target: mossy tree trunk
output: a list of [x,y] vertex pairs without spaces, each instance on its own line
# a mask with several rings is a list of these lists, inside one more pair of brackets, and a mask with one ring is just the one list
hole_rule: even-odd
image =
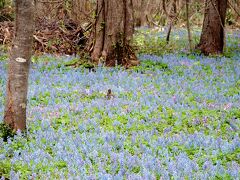
[[139,63],[131,46],[130,45],[133,35],[134,31],[134,27],[133,8],[132,0],[97,0],[96,17],[95,24],[93,28],[92,33],[90,40],[89,50],[91,57],[92,61],[96,64],[103,63],[107,66],[111,66],[120,65],[128,67]]

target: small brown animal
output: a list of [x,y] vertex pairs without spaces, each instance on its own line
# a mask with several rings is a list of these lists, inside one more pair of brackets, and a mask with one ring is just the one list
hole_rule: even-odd
[[109,100],[114,97],[115,97],[113,94],[111,89],[108,89],[107,93],[106,98]]

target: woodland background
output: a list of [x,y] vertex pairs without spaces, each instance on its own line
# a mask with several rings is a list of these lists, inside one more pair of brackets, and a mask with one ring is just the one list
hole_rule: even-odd
[[[203,180],[214,179],[240,179],[240,31],[239,0],[110,0],[99,0],[95,1],[85,0],[36,0],[36,11],[33,0],[18,0],[14,1],[0,0],[0,179],[91,179],[142,180],[199,179]],[[127,6],[133,2],[133,7]],[[135,18],[131,15],[132,9]]]
[[[44,0],[40,1],[36,0],[36,10],[35,14],[36,18],[35,46],[36,53],[40,53],[75,54],[79,53],[79,49],[83,49],[88,38],[89,38],[91,26],[94,22],[96,1],[92,0],[74,0],[70,1],[58,0],[54,1]],[[160,31],[164,27],[168,30],[171,23],[175,27],[186,28],[186,8],[184,0],[133,0],[134,12],[134,22],[135,28],[142,27],[159,28]],[[6,44],[11,41],[13,33],[13,23],[11,22],[14,18],[14,2],[6,0],[1,0],[0,5],[0,44]],[[199,0],[193,1],[189,0],[189,19],[191,28],[201,27],[203,23],[204,9],[204,0]],[[228,28],[240,28],[240,15],[239,10],[240,4],[239,0],[228,0],[229,3],[226,18],[226,24]]]

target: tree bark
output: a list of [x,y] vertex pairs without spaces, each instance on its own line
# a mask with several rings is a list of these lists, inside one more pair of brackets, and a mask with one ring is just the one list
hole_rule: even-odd
[[189,17],[189,0],[186,0],[185,4],[186,2],[186,16],[187,28],[188,34],[189,48],[192,53],[192,48],[193,50],[192,45],[192,40],[191,31]]
[[202,53],[206,55],[213,54],[218,54],[223,52],[224,42],[224,38],[225,34],[224,31],[226,14],[227,6],[227,0],[206,0],[205,3],[205,12],[203,26],[201,35],[200,42],[197,47]]
[[164,0],[162,2],[163,10],[166,16],[167,22],[168,20],[169,25],[166,38],[166,43],[168,44],[170,40],[171,31],[174,23],[175,20],[176,22],[176,17],[177,15],[176,10],[177,12],[176,6],[176,2],[175,0],[170,3],[170,7],[168,12],[166,6],[166,1]]
[[91,43],[89,49],[92,61],[96,64],[103,63],[107,66],[113,66],[117,65],[130,66],[134,64],[138,64],[139,63],[130,45],[133,36],[134,28],[133,7],[132,0],[97,0],[96,18],[95,25],[92,32]]
[[140,15],[141,13],[140,18],[140,26],[147,26],[148,24],[147,15],[149,12],[150,7],[151,9],[150,5],[151,7],[150,3],[152,3],[148,0],[142,0],[141,5],[141,10]]
[[32,52],[32,48],[33,40],[32,40],[34,29],[34,0],[16,0],[16,4],[15,8],[16,12],[15,27],[15,32],[14,36],[13,45],[10,54],[10,58],[8,68],[8,77],[6,89],[7,92],[4,119],[4,122],[9,125],[12,129],[17,130],[26,130],[26,117],[27,97],[28,83],[28,79],[30,60]]

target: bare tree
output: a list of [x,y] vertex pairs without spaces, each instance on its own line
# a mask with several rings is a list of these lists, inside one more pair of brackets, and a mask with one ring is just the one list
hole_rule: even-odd
[[167,11],[166,6],[166,1],[164,0],[162,2],[163,10],[166,16],[168,21],[169,21],[169,25],[166,38],[166,42],[169,43],[171,32],[174,22],[175,20],[176,22],[177,15],[177,11],[176,13],[177,9],[176,4],[176,0],[172,1],[171,2],[169,6],[170,6],[169,11]]
[[34,0],[16,0],[15,9],[16,13],[15,26],[15,32],[14,36],[13,45],[10,54],[10,58],[8,67],[8,71],[7,90],[6,102],[4,118],[4,122],[9,125],[12,129],[17,130],[19,129],[22,130],[26,129],[26,115],[27,99],[28,83],[28,79],[30,60],[32,52],[32,40],[34,29]]
[[97,0],[96,18],[95,25],[92,32],[91,43],[89,49],[93,62],[97,64],[100,62],[104,63],[108,66],[113,66],[117,64],[119,65],[128,66],[134,65],[139,63],[130,45],[130,42],[133,36],[134,28],[133,7],[132,0]]
[[189,48],[191,52],[193,48],[192,47],[192,40],[191,31],[189,17],[189,0],[186,0],[185,4],[186,2],[186,14],[187,28],[188,33],[189,47]]
[[203,26],[201,35],[200,42],[197,47],[201,52],[207,55],[210,54],[216,54],[221,53],[223,52],[224,42],[225,33],[224,32],[226,14],[227,6],[227,0],[206,0],[205,3],[205,12]]

